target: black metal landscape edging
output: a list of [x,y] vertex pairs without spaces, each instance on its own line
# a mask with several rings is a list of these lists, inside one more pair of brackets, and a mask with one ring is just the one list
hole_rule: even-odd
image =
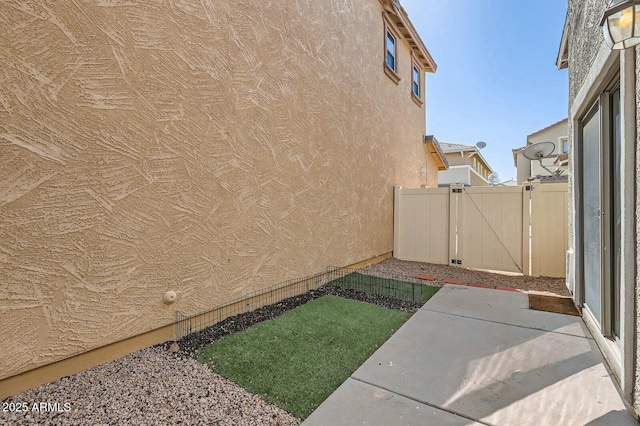
[[[286,281],[265,289],[253,292],[209,310],[190,315],[186,315],[179,311],[176,312],[176,340],[180,340],[218,324],[235,323],[233,318],[245,315],[259,310],[271,312],[285,311],[327,294],[332,294],[364,301],[369,301],[383,306],[387,305],[413,312],[421,303],[423,284],[407,282],[411,278],[390,274],[383,277],[368,275],[362,270],[348,268],[330,267],[327,271],[304,278]],[[270,312],[265,319],[274,315]]]

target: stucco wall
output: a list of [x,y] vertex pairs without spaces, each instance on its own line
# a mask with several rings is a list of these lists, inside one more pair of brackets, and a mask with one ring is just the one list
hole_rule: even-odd
[[450,165],[448,170],[442,171],[439,172],[439,184],[442,185],[453,184],[458,183],[467,184],[467,185],[471,184],[471,180],[470,176],[471,172],[470,166],[452,166]]
[[529,145],[546,141],[553,142],[555,148],[551,155],[557,155],[562,154],[562,145],[559,139],[562,138],[566,138],[568,135],[567,120],[540,131],[530,136],[529,135],[527,143]]
[[[567,16],[568,45],[569,73],[569,97],[568,116],[570,116],[570,109],[578,92],[583,85],[597,54],[602,41],[602,28],[598,25],[608,2],[604,0],[569,0]],[[569,247],[575,249],[575,221],[576,207],[575,184],[572,177],[575,176],[575,158],[570,154],[568,166],[570,176],[569,183],[569,243]],[[573,122],[569,120],[568,128],[569,142],[569,149],[572,154],[576,142],[573,137]]]
[[570,71],[569,86],[569,104],[571,105],[574,98],[584,83],[589,70],[595,59],[598,52],[598,49],[603,40],[602,29],[599,24],[604,11],[610,2],[606,0],[569,0],[568,9],[568,18],[569,25],[568,30],[569,42],[569,67]]
[[[569,42],[569,108],[573,105],[573,101],[582,86],[595,59],[602,41],[602,29],[598,24],[607,5],[607,0],[569,0],[567,17],[568,25],[567,29]],[[569,208],[569,247],[575,247],[575,220],[576,208],[575,201],[570,201]],[[573,123],[569,119],[569,145],[570,152],[574,152]],[[574,181],[569,179],[569,200],[575,200]],[[571,154],[569,158],[568,170],[574,176],[574,159]]]
[[470,184],[473,186],[489,186],[489,184],[487,180],[473,169],[470,169],[469,172],[470,180]]
[[426,183],[425,183],[427,187],[438,187],[438,164],[431,154],[426,154],[426,165],[427,169],[426,174]]
[[[411,100],[410,56],[406,42],[399,46],[400,85],[394,84],[383,72],[383,21],[378,0],[330,0],[318,2],[217,1],[129,2],[117,0],[75,3],[15,0],[0,4],[0,199],[0,333],[4,339],[0,359],[0,379],[174,322],[175,310],[190,313],[207,309],[253,290],[323,270],[329,265],[345,265],[393,250],[393,185],[418,186],[423,183],[425,111]],[[169,306],[162,304],[162,294],[171,289],[178,292],[179,302]]]
[[449,164],[449,166],[468,165],[469,163],[469,156],[468,158],[469,153],[464,153],[461,156],[461,152],[453,152],[451,153],[446,153],[445,155]]
[[520,185],[528,179],[531,175],[530,171],[531,169],[531,160],[527,159],[521,152],[516,153],[517,184]]

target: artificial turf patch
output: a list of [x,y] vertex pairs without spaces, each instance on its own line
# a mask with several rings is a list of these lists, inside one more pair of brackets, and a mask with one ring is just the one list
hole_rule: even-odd
[[216,372],[239,384],[249,391],[257,394],[300,418],[305,418],[318,406],[394,333],[412,314],[334,296],[324,296],[285,313],[278,318],[260,323],[244,331],[226,337],[202,349],[197,358],[208,365]]

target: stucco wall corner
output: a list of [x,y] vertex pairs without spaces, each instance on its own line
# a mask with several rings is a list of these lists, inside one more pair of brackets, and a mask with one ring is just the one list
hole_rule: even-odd
[[608,1],[604,0],[569,0],[568,10],[569,28],[569,69],[572,75],[569,81],[569,101],[571,106],[572,101],[580,90],[585,82],[586,77],[598,53],[598,48],[602,42],[602,30],[599,24],[603,13],[608,5]]
[[[573,250],[574,254],[576,252],[575,245],[575,216],[576,212],[575,199],[575,159],[573,154],[575,151],[575,141],[573,136],[574,134],[573,121],[569,118],[568,123],[569,152],[567,172],[569,174],[568,181],[568,247]],[[575,269],[575,260],[574,263],[571,267]]]
[[[640,413],[640,356],[640,338],[638,334],[640,330],[640,300],[640,240],[638,237],[640,234],[640,222],[636,220],[635,239],[635,248],[636,260],[635,271],[636,275],[635,280],[635,289],[634,294],[636,295],[635,306],[635,341],[636,345],[635,352],[635,359],[636,363],[635,368],[633,407],[636,413]],[[635,174],[635,217],[640,219],[640,191],[637,190],[640,188],[640,114],[638,114],[637,106],[640,105],[640,46],[636,46],[635,51],[635,93],[636,115],[636,131]]]

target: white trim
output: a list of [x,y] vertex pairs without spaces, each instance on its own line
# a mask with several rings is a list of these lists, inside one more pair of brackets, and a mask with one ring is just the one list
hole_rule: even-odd
[[[397,73],[397,38],[388,27],[385,34],[385,64],[393,71]],[[393,58],[393,67],[390,66],[388,62],[388,57],[390,53]],[[389,38],[393,39],[393,51],[390,50],[389,45]]]
[[[562,136],[558,137],[558,148],[559,146],[558,153],[559,151],[558,155],[567,154],[569,151],[569,139],[568,135],[566,136]],[[567,141],[567,150],[565,153],[564,149],[563,142]]]
[[621,354],[616,343],[613,341],[604,337],[601,332],[598,323],[586,305],[582,311],[583,320],[590,332],[594,340],[601,351],[603,356],[607,362],[612,373],[620,380],[618,372],[621,370]]
[[[620,56],[620,92],[622,140],[621,173],[621,192],[622,230],[621,253],[622,263],[620,272],[622,280],[620,305],[622,321],[620,333],[620,338],[622,342],[622,365],[621,386],[624,396],[631,402],[634,391],[635,383],[634,372],[636,361],[635,335],[637,326],[635,313],[636,283],[636,264],[637,260],[635,234],[636,219],[635,214],[636,209],[635,188],[636,171],[635,164],[636,132],[637,125],[636,116],[636,67],[635,49],[626,49]],[[630,216],[624,213],[631,212]]]
[[[577,218],[581,213],[576,202],[581,190],[581,183],[576,173],[576,163],[581,160],[573,155],[582,151],[574,146],[580,139],[580,120],[594,104],[611,80],[613,71],[620,69],[620,84],[623,155],[621,161],[622,189],[622,212],[632,212],[632,217],[623,216],[622,245],[622,278],[620,344],[603,336],[600,327],[586,307],[583,311],[583,317],[602,353],[619,380],[622,392],[626,401],[632,401],[635,384],[634,372],[636,359],[636,347],[635,336],[636,330],[635,305],[635,265],[637,261],[635,251],[635,146],[636,120],[635,89],[635,52],[632,48],[621,52],[612,50],[603,42],[582,86],[574,98],[570,111],[570,117],[572,128],[569,151],[572,155],[571,174],[573,181],[573,193],[570,200],[576,219],[573,225],[574,235],[573,248],[577,259],[583,256],[580,229],[582,218]],[[583,302],[583,290],[576,284],[574,298],[579,305]],[[579,270],[576,259],[574,275],[577,283],[582,282],[583,271]]]

